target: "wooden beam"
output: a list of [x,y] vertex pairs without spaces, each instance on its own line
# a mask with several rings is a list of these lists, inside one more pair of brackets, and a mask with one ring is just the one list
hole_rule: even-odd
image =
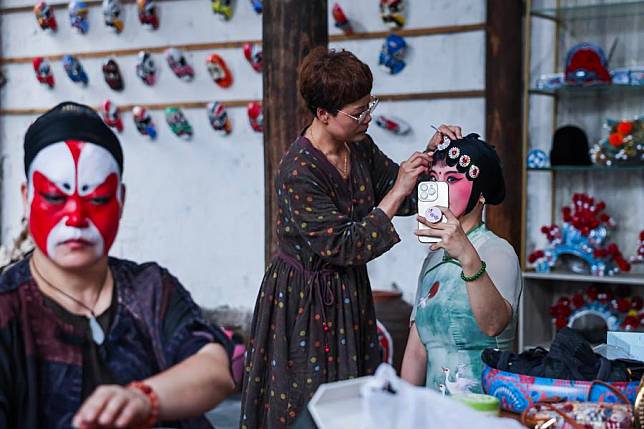
[[522,199],[524,191],[522,133],[522,17],[522,2],[502,0],[487,0],[486,67],[486,140],[495,147],[502,161],[506,187],[505,201],[500,206],[487,206],[487,223],[494,232],[511,243],[518,255],[522,255]]
[[277,218],[277,201],[274,182],[282,156],[304,127],[311,121],[312,117],[299,94],[297,86],[299,64],[313,47],[328,45],[328,0],[285,0],[285,1],[264,1],[263,22],[263,83],[265,206],[265,256],[267,264],[276,249],[275,229]]
[[[132,110],[134,106],[140,106],[148,110],[163,110],[168,107],[175,107],[183,109],[197,109],[206,108],[210,101],[197,101],[195,102],[157,103],[148,104],[142,103],[138,104],[134,103],[126,104],[119,104],[118,107],[122,112]],[[0,115],[39,115],[46,112],[51,108],[28,108],[24,109],[0,109]],[[250,103],[260,100],[247,99],[249,100],[236,100],[222,101],[220,102],[228,108],[246,107]],[[96,110],[99,110],[100,106],[90,106]]]
[[412,93],[386,94],[374,94],[381,101],[400,101],[423,100],[448,99],[469,98],[477,98],[485,96],[485,90],[458,90],[434,92]]
[[[6,7],[0,8],[0,15],[7,14],[18,13],[33,12],[35,1],[34,5],[26,6],[20,6]],[[48,2],[51,7],[58,10],[67,9],[69,1],[65,1],[63,2]],[[100,7],[102,4],[102,0],[86,0],[87,5],[90,7]],[[121,4],[135,4],[137,0],[121,0]],[[155,0],[158,2],[163,2],[178,1],[180,0]]]
[[[485,90],[456,90],[452,91],[413,93],[375,94],[382,102],[397,101],[424,100],[447,99],[470,98],[479,98],[485,96]],[[162,110],[168,107],[178,107],[184,109],[192,109],[205,108],[210,101],[180,101],[175,103],[155,103],[151,104],[139,103],[122,104],[118,107],[123,111],[129,110],[138,105],[149,110]],[[34,108],[0,109],[0,115],[35,115],[45,113],[50,108],[40,107]],[[259,101],[251,99],[245,100],[236,99],[234,100],[219,100],[227,107],[233,108],[238,107],[246,107],[250,102]],[[93,107],[98,110],[98,105]]]
[[[73,55],[80,59],[117,57],[137,55],[139,51],[145,50],[150,53],[163,53],[168,47],[173,47],[187,51],[191,51],[241,48],[247,43],[252,43],[261,44],[261,40],[241,40],[237,41],[231,41],[207,43],[176,45],[172,45],[122,49],[93,51],[89,52],[70,52],[54,55],[42,55],[50,61],[60,61],[66,55]],[[0,59],[0,65],[10,64],[31,63],[34,57],[5,57]]]
[[[461,33],[485,30],[485,23],[476,23],[474,24],[445,26],[394,30],[393,33],[397,34],[403,37],[418,37],[434,35]],[[380,31],[376,32],[368,32],[354,33],[350,35],[340,34],[329,36],[329,42],[335,42],[371,39],[383,39],[392,33],[392,31]]]

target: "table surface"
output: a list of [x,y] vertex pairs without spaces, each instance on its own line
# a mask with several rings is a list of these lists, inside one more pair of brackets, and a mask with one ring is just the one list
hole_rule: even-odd
[[[307,408],[305,408],[298,418],[295,424],[294,429],[316,429],[316,426]],[[509,418],[515,419],[520,422],[521,420],[521,415],[519,414],[501,410],[500,417]]]

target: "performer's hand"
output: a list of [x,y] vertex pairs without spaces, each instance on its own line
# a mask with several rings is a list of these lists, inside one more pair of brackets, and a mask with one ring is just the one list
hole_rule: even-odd
[[83,404],[73,419],[73,427],[81,429],[108,428],[124,428],[145,422],[149,415],[152,408],[148,397],[137,389],[114,385],[102,385],[97,388]]
[[435,151],[437,146],[442,142],[445,136],[451,140],[461,139],[463,137],[462,130],[460,126],[452,125],[448,125],[442,124],[430,139],[427,145],[426,151]]
[[445,249],[452,258],[459,260],[462,264],[467,261],[478,256],[477,252],[468,238],[459,221],[448,208],[436,206],[441,210],[447,221],[445,222],[440,221],[435,223],[430,223],[427,219],[422,216],[417,216],[418,221],[430,229],[419,229],[414,233],[418,236],[428,236],[441,238],[441,241],[432,245],[431,250]]

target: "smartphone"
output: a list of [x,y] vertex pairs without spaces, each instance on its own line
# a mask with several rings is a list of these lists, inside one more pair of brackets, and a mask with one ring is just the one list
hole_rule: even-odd
[[[430,213],[431,209],[437,206],[445,207],[449,207],[449,188],[447,182],[429,181],[424,182],[420,182],[417,189],[418,193],[418,214],[428,219],[431,219]],[[420,236],[418,238],[421,243],[436,243],[442,240],[438,237]],[[419,229],[428,229],[430,228],[419,222]],[[446,217],[441,213],[441,221],[446,223]]]

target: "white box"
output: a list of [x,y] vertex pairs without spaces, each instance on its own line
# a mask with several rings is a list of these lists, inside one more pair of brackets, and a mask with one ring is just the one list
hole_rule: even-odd
[[363,427],[362,418],[362,401],[360,391],[361,387],[373,376],[367,376],[358,378],[325,384],[320,385],[308,405],[308,409],[318,429],[331,429],[352,428],[357,429]]
[[[627,353],[631,359],[639,360],[644,362],[644,333],[636,332],[627,332],[609,331],[607,334],[607,345],[617,347]],[[613,359],[614,357],[610,356],[610,347],[608,359]]]

